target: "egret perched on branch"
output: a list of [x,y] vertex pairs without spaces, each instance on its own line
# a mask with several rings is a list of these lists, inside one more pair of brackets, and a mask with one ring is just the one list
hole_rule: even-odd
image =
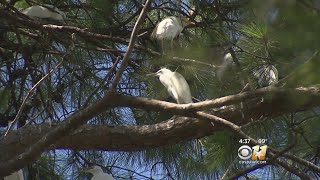
[[21,168],[20,170],[13,173],[8,176],[4,177],[4,180],[24,180],[23,171]]
[[171,41],[171,49],[173,46],[173,39],[175,38],[182,32],[183,28],[190,24],[193,24],[188,19],[184,17],[179,17],[171,16],[164,19],[159,23],[157,25],[154,29],[151,35],[151,38],[154,39],[161,40],[162,42],[162,49],[163,47],[163,43],[164,39],[167,39]]
[[218,68],[217,71],[217,78],[220,80],[222,80],[222,78],[225,74],[226,70],[232,66],[229,66],[233,64],[233,58],[231,54],[232,53],[228,53],[224,55],[223,60],[221,66],[223,67]]
[[233,58],[231,54],[232,53],[227,53],[226,55],[225,53],[224,60],[224,61],[228,63],[229,64],[233,62]]
[[115,180],[110,174],[104,173],[101,167],[95,165],[91,167],[90,167],[84,171],[92,174],[93,174],[93,178],[92,176],[91,180]]
[[150,75],[154,75],[159,77],[160,82],[164,85],[168,92],[170,96],[174,98],[178,104],[182,104],[193,103],[191,96],[190,90],[189,86],[184,77],[180,74],[176,72],[172,72],[172,71],[166,68],[163,68],[156,72],[157,73],[149,74]]
[[56,21],[64,24],[66,17],[65,13],[60,10],[52,5],[44,4],[46,5],[38,5],[32,6],[23,11],[22,13],[32,18],[36,18],[45,19]]
[[262,65],[257,69],[253,71],[253,75],[257,78],[259,85],[262,87],[273,85],[277,83],[278,81],[278,70],[274,67],[276,66],[270,65]]

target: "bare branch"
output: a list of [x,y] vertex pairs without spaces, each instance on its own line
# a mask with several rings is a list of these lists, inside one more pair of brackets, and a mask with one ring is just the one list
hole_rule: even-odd
[[151,0],[147,0],[134,27],[132,32],[128,47],[127,51],[124,56],[123,59],[122,63],[112,83],[111,88],[112,91],[115,91],[118,84],[125,69],[126,69],[129,58],[130,55],[133,49],[133,47],[137,38],[141,25],[142,24],[144,20],[148,10],[151,4]]
[[4,136],[7,136],[10,131],[20,117],[25,106],[28,98],[31,96],[36,89],[36,88],[40,86],[42,82],[48,78],[54,71],[60,67],[63,61],[63,58],[55,67],[50,70],[48,74],[47,74],[43,77],[31,88],[27,94],[27,95],[24,99],[21,106],[20,107],[17,114],[16,115],[14,119],[10,124]]
[[219,66],[208,63],[202,62],[197,60],[184,58],[176,57],[172,57],[173,60],[180,61],[189,62],[203,65],[208,66],[214,68],[221,68],[226,66]]

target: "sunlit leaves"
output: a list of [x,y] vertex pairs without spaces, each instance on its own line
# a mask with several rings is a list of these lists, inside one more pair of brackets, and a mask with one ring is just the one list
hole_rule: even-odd
[[263,39],[266,35],[267,31],[267,27],[266,25],[261,23],[261,24],[250,23],[250,24],[243,26],[242,26],[240,31],[245,34],[245,36],[249,37],[250,38]]

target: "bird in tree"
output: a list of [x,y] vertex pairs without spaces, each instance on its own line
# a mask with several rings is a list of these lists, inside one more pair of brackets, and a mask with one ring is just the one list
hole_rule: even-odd
[[66,14],[57,8],[52,5],[44,4],[46,5],[38,5],[32,6],[24,10],[22,13],[32,18],[46,19],[50,21],[55,21],[60,23],[64,23],[66,18]]
[[159,23],[157,25],[154,29],[151,35],[152,40],[153,39],[160,40],[162,44],[162,50],[163,48],[163,44],[165,39],[170,40],[171,46],[171,50],[173,46],[173,39],[177,37],[182,31],[186,26],[192,24],[188,19],[184,17],[179,17],[171,16],[164,19]]
[[233,63],[233,58],[231,54],[232,53],[226,53],[223,58],[223,60],[220,68],[217,69],[217,77],[219,80],[223,80],[222,79],[225,74],[227,69],[229,69]]
[[8,176],[4,177],[4,180],[24,180],[23,171],[21,168],[20,170],[13,173]]
[[94,176],[90,179],[92,180],[115,180],[110,174],[104,173],[101,167],[99,166],[93,165],[95,166],[92,166],[85,170],[85,172],[90,173]]
[[225,60],[227,64],[231,64],[233,62],[233,58],[231,54],[232,53],[228,53],[226,54],[225,54],[224,58],[224,62]]
[[269,64],[267,65],[263,65],[258,68],[257,69],[253,71],[253,75],[257,78],[259,86],[261,87],[270,86],[276,84],[278,81],[278,70],[273,65]]
[[[278,71],[275,66],[274,66],[270,64],[266,64],[258,67],[252,72],[253,76],[257,79],[259,86],[260,87],[272,86],[278,82]],[[223,66],[229,66],[232,62],[233,64],[233,58],[230,52],[224,55],[224,62]],[[219,77],[220,76],[223,74],[220,71],[220,75],[218,72]]]
[[170,96],[174,98],[178,104],[182,104],[193,103],[189,86],[185,79],[182,75],[177,72],[173,72],[170,70],[166,68],[163,68],[161,69],[155,73],[154,73],[148,75],[153,75],[159,77],[160,82],[164,85],[168,92]]

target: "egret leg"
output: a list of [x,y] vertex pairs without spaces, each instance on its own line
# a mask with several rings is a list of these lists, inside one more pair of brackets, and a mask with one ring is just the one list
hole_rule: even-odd
[[241,91],[240,93],[241,93],[245,92],[250,91],[251,87],[249,83],[247,83]]
[[205,150],[205,147],[203,141],[199,138],[196,140],[198,145],[199,145],[200,149],[200,153],[201,152]]
[[44,121],[46,122],[44,123],[48,123],[50,128],[51,128],[52,122],[51,118],[50,117]]
[[170,118],[170,120],[173,119],[173,120],[179,117],[180,116],[174,115]]
[[161,45],[162,57],[164,53],[164,39],[162,39],[161,41]]
[[171,39],[171,44],[170,42],[171,46],[171,53],[173,56],[173,39]]

